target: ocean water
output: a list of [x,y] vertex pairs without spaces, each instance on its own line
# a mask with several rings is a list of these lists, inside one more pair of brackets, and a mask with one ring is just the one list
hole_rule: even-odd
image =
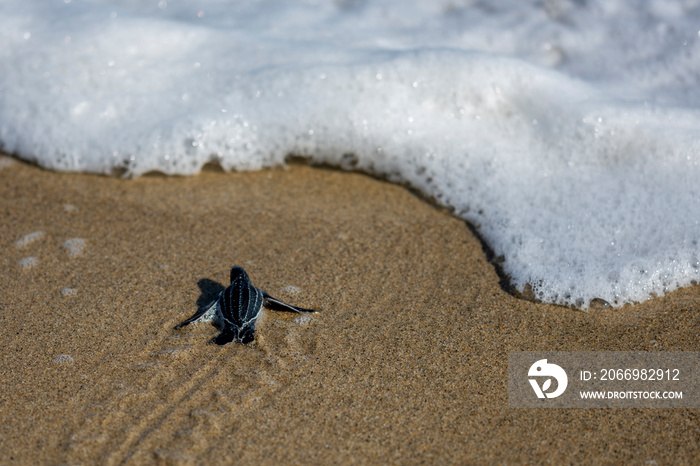
[[282,165],[291,153],[350,170],[361,170],[413,186],[474,225],[517,290],[529,287],[539,300],[585,308],[597,297],[615,306],[640,301],[699,281],[700,265],[700,0],[546,0],[532,1],[338,0],[334,1],[6,0],[0,2],[0,149],[50,169],[136,176],[153,171],[184,175],[196,174],[206,163],[217,163],[226,170],[254,170]]

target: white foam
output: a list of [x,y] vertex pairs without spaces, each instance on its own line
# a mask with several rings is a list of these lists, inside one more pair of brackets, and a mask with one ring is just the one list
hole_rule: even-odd
[[69,257],[76,257],[82,255],[84,251],[85,247],[85,240],[80,238],[72,238],[65,241],[62,245],[62,247],[68,250]]
[[0,169],[3,169],[10,166],[14,165],[15,161],[12,158],[5,156],[0,155]]
[[29,256],[24,258],[19,261],[18,260],[18,265],[23,269],[29,269],[35,267],[38,263],[38,258],[37,258],[33,256]]
[[282,291],[291,295],[294,295],[299,293],[302,291],[299,287],[291,285],[287,285],[282,288]]
[[52,362],[56,364],[71,364],[75,362],[75,360],[71,355],[67,354],[60,354],[52,359]]
[[34,231],[36,232],[29,233],[21,237],[19,240],[15,241],[14,245],[19,248],[23,247],[32,243],[44,237],[45,233],[42,231]]
[[312,319],[311,315],[307,314],[301,314],[301,315],[293,319],[295,320],[293,321],[300,325],[303,326],[309,323]]
[[700,122],[700,5],[683,0],[580,2],[571,0],[444,3],[426,0],[221,2],[212,0],[155,2],[6,0],[0,8],[0,148],[51,169],[108,173],[121,169],[133,177],[154,170],[169,174],[195,174],[211,160],[228,170],[253,170],[283,164],[289,154],[308,156],[313,162],[366,171],[412,185],[475,225],[519,291],[529,283],[538,299],[586,307],[593,297],[615,305],[642,300],[692,283],[700,278],[700,140],[696,137]]
[[64,296],[72,296],[76,294],[77,292],[77,290],[73,288],[69,288],[67,287],[61,290],[61,294]]

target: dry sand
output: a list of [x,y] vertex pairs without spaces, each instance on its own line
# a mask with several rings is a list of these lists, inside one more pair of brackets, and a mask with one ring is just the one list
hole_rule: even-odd
[[[700,455],[700,426],[697,409],[510,409],[507,398],[507,353],[519,350],[700,350],[700,288],[688,288],[644,303],[615,310],[585,312],[520,300],[504,291],[479,242],[464,223],[397,186],[359,175],[300,166],[254,173],[225,174],[210,171],[191,178],[144,177],[134,180],[54,173],[5,159],[0,165],[2,276],[0,305],[0,463],[137,464],[143,463],[258,464],[574,462],[658,464],[695,462]],[[244,266],[257,286],[290,303],[323,310],[306,320],[298,315],[265,311],[252,345],[208,346],[206,342],[218,332],[209,323],[174,331],[173,326],[193,314],[198,302],[226,283],[233,264]]]

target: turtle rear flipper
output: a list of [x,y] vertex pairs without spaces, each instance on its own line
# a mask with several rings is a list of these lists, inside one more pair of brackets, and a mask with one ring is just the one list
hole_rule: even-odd
[[239,341],[244,344],[248,344],[254,340],[254,326],[247,326],[241,329],[237,329],[227,326],[219,335],[211,339],[209,343],[223,346],[235,340]]
[[237,332],[233,329],[227,328],[222,331],[219,335],[211,339],[210,343],[215,345],[222,346],[227,344],[233,341],[237,336]]
[[286,312],[295,312],[299,313],[314,312],[318,312],[314,310],[297,307],[283,302],[271,296],[265,292],[263,292],[263,302],[264,306],[272,310]]
[[254,339],[254,327],[250,326],[247,326],[240,330],[238,335],[238,339],[241,343],[246,344],[251,343]]

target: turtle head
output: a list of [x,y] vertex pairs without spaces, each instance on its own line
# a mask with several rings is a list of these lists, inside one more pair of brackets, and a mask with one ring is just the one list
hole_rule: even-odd
[[231,270],[230,275],[231,283],[233,283],[237,278],[242,277],[247,280],[248,278],[247,274],[243,268],[239,266],[234,266]]

